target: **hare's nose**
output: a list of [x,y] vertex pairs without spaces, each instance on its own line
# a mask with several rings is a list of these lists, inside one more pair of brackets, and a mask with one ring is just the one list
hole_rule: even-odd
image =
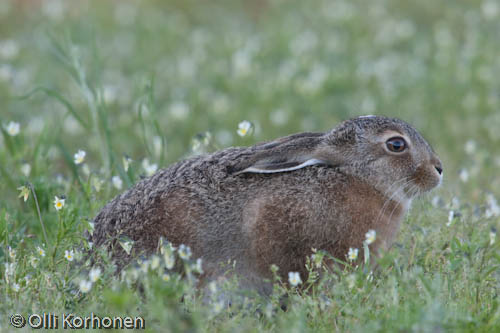
[[441,166],[437,166],[436,164],[435,168],[437,172],[441,175],[443,171],[442,167]]

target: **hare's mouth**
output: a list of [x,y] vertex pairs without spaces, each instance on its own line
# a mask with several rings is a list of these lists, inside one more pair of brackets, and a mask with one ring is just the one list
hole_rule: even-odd
[[436,170],[438,169],[433,167],[427,166],[419,166],[416,170],[412,178],[413,181],[411,186],[408,187],[407,192],[409,196],[414,197],[424,193],[428,192],[437,187],[442,183],[442,170]]

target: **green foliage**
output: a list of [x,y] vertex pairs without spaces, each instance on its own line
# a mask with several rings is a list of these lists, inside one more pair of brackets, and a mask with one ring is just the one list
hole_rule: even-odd
[[[0,276],[0,330],[12,331],[8,318],[13,314],[54,313],[143,316],[149,331],[301,331],[328,332],[442,331],[499,332],[500,243],[496,237],[500,217],[498,172],[500,131],[498,60],[500,3],[494,0],[420,1],[375,0],[333,1],[142,1],[76,1],[46,0],[37,2],[8,0],[0,2]],[[242,292],[233,277],[196,289],[201,273],[197,261],[164,244],[163,253],[147,258],[118,275],[104,252],[99,274],[84,255],[91,247],[84,235],[92,230],[91,220],[106,202],[152,172],[187,156],[233,145],[248,145],[295,132],[328,130],[343,119],[364,114],[381,114],[403,118],[421,130],[444,161],[445,177],[443,187],[415,203],[392,248],[379,256],[370,255],[369,244],[359,250],[371,263],[357,266],[346,259],[345,268],[332,273],[321,263],[332,258],[319,251],[308,263],[309,276],[296,288],[276,277],[270,299]],[[186,269],[182,276],[171,271],[171,258]],[[61,210],[55,210],[55,197],[66,199]],[[252,126],[238,133],[238,126],[246,119]],[[86,152],[81,163],[75,155],[80,149]],[[134,246],[126,239],[120,239],[120,247]]]

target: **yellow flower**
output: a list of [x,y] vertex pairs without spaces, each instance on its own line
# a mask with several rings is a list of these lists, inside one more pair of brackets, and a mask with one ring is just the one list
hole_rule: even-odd
[[65,199],[63,198],[59,198],[56,196],[55,195],[54,205],[56,209],[57,211],[58,209],[58,211],[64,207],[65,203]]
[[246,136],[250,131],[253,127],[252,123],[246,120],[244,120],[238,124],[238,127],[237,134],[242,137]]
[[24,201],[25,202],[26,202],[29,196],[30,192],[29,188],[28,188],[26,186],[22,186],[17,188],[19,190],[20,190],[19,198],[23,197]]

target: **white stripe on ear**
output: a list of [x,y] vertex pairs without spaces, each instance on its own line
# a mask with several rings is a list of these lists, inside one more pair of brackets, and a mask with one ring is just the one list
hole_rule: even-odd
[[[307,166],[316,165],[324,165],[329,164],[324,161],[317,159],[309,159],[302,163],[292,167],[287,168],[275,169],[266,169],[265,166],[261,168],[259,167],[252,166],[245,169],[236,173],[235,174],[235,175],[243,173],[275,173],[292,171],[303,168]],[[269,165],[270,166],[273,164]]]

